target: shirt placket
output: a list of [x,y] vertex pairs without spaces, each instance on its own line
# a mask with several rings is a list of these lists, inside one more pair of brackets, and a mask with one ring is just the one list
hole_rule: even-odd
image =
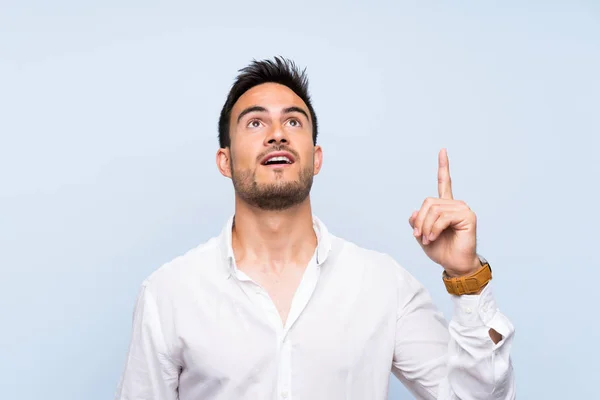
[[293,299],[285,326],[283,325],[279,314],[275,305],[266,291],[248,276],[242,272],[238,270],[238,278],[247,293],[253,296],[264,312],[269,322],[274,329],[276,334],[277,345],[279,350],[277,389],[277,393],[276,398],[282,400],[292,400],[292,388],[291,384],[292,372],[292,345],[290,335],[291,328],[306,306],[315,289],[320,273],[320,269],[313,257],[309,264],[297,289]]
[[285,326],[283,326],[282,336],[279,340],[280,348],[280,359],[278,371],[278,398],[282,400],[288,400],[292,399],[292,338],[293,333],[292,328],[294,324],[304,310],[314,291],[320,274],[320,269],[313,258],[307,267],[299,286],[294,296]]

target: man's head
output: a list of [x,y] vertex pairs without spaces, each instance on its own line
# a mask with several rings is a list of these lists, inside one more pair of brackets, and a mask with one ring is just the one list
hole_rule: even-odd
[[313,178],[320,170],[322,161],[322,150],[316,145],[317,131],[317,121],[308,92],[308,81],[304,71],[300,72],[291,61],[278,58],[274,60],[255,61],[241,71],[231,89],[221,113],[219,123],[219,136],[220,148],[217,153],[217,165],[222,174],[232,179],[237,196],[248,204],[266,210],[283,210],[303,202],[309,195]]

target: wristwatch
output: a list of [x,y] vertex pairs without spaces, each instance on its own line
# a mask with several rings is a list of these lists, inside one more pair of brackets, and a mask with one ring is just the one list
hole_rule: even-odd
[[481,289],[487,285],[492,278],[492,273],[490,265],[484,257],[478,255],[482,267],[480,268],[472,274],[458,277],[451,277],[447,275],[446,271],[443,272],[443,280],[448,292],[453,295],[466,295],[479,293]]

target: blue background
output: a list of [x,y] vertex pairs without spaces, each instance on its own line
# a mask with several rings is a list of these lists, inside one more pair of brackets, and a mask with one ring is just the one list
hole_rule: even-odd
[[[449,317],[452,307],[440,279],[441,269],[428,260],[414,240],[407,219],[426,196],[436,196],[437,150],[448,147],[455,197],[467,201],[479,216],[480,251],[493,264],[498,304],[518,328],[513,353],[520,399],[591,399],[597,391],[599,348],[599,291],[598,230],[600,102],[600,3],[587,1],[419,2],[262,2],[105,1],[101,2],[2,0],[0,12],[0,398],[8,400],[96,400],[112,398],[123,366],[130,332],[134,299],[141,281],[163,263],[217,234],[233,209],[233,187],[215,169],[217,116],[237,70],[253,60],[281,54],[308,68],[314,102],[321,124],[320,144],[324,147],[325,163],[313,189],[314,211],[334,233],[367,247],[390,253],[428,287],[437,303]],[[412,398],[395,379],[391,380],[390,399]]]

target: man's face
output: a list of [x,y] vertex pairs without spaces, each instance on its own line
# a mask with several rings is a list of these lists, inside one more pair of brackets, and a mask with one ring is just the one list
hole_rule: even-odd
[[321,147],[313,145],[312,128],[309,111],[304,101],[290,89],[283,85],[272,83],[266,83],[254,87],[242,95],[235,104],[232,110],[230,120],[230,148],[219,149],[217,156],[217,164],[222,174],[231,178],[237,195],[248,204],[267,210],[282,210],[301,203],[308,197],[314,176],[319,172],[322,160]]

